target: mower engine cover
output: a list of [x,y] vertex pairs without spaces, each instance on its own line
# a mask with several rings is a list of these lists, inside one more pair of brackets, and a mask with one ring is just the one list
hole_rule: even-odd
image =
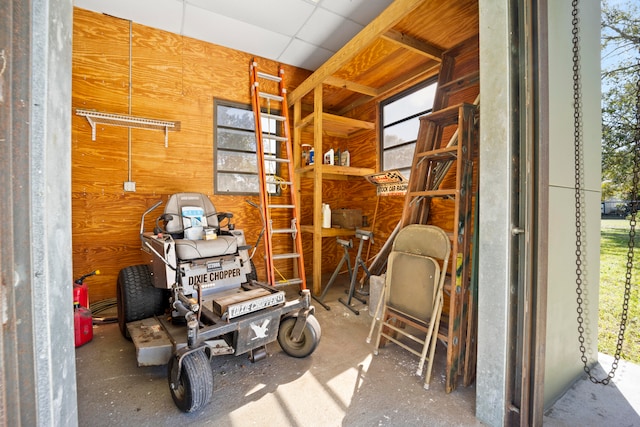
[[229,256],[213,259],[195,260],[191,262],[185,262],[180,264],[180,274],[183,293],[186,295],[192,295],[197,293],[196,286],[199,286],[202,291],[203,297],[209,294],[239,287],[240,284],[248,282],[247,275],[251,273],[251,268],[248,259],[244,263],[240,256]]
[[[227,255],[183,260],[177,257],[176,244],[185,240],[174,240],[169,236],[150,234],[145,233],[143,237],[143,250],[147,255],[147,262],[150,266],[152,271],[154,288],[171,289],[174,283],[178,283],[182,288],[185,295],[190,295],[195,293],[194,285],[198,285],[203,291],[203,295],[239,287],[243,283],[248,282],[247,275],[251,274],[252,270],[248,250],[243,249],[232,255]],[[231,233],[236,241],[236,247],[245,245],[244,233],[240,230],[235,230]],[[164,254],[164,259],[160,257]]]

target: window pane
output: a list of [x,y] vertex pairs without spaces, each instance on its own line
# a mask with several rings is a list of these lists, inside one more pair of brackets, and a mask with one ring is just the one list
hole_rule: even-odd
[[431,84],[406,96],[385,105],[384,108],[384,121],[383,126],[387,126],[389,124],[423,111],[426,111],[431,109],[433,105],[433,100],[437,84]]
[[[261,124],[263,132],[263,133],[270,134],[278,134],[279,132],[279,126],[277,121],[273,119],[262,117],[261,120]],[[274,114],[278,114],[276,113],[271,113]]]
[[383,155],[384,157],[383,159],[385,170],[401,169],[406,168],[410,168],[412,164],[415,147],[415,143],[403,146],[386,150],[385,150]]
[[[277,172],[277,163],[274,161],[265,160],[265,173],[268,175],[275,175]],[[268,156],[267,159],[269,158]],[[257,164],[256,167],[257,169]]]
[[[259,187],[257,145],[254,122],[255,118],[250,105],[246,105],[216,101],[215,106],[215,193],[259,193]],[[261,123],[264,133],[279,136],[282,127],[278,121],[263,117]],[[280,149],[280,143],[271,139],[263,138],[265,152],[274,157]],[[280,167],[275,161],[265,161],[265,170],[266,174],[278,174]],[[278,193],[279,189],[273,185],[268,188],[269,193]],[[271,114],[279,114],[275,110]]]
[[404,122],[402,122],[384,129],[383,149],[385,149],[393,147],[407,142],[416,141],[419,128],[419,118],[415,118]]
[[409,179],[411,172],[411,168],[409,167],[407,168],[399,169],[400,173],[407,179]]
[[223,193],[227,192],[232,193],[258,193],[259,191],[258,175],[250,175],[229,173],[217,172],[217,193]]
[[278,146],[278,142],[274,140],[265,138],[263,138],[263,146],[265,153],[270,154],[275,154]]
[[221,150],[218,150],[217,155],[217,170],[228,172],[242,172],[257,173],[257,157],[255,153],[247,153],[233,152]]
[[231,127],[253,131],[255,130],[254,119],[254,115],[252,110],[223,105],[218,105],[217,108],[216,120],[218,126],[222,126]]
[[242,130],[229,129],[219,128],[217,134],[217,144],[219,149],[221,148],[232,149],[241,151],[256,152],[256,144],[255,133]]
[[381,104],[381,112],[383,123],[381,139],[381,147],[382,153],[381,162],[382,170],[400,169],[408,178],[420,124],[419,117],[431,112],[437,83],[433,81],[425,86],[409,89],[392,100]]

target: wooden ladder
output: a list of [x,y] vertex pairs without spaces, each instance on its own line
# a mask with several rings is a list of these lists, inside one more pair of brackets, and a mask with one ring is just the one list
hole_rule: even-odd
[[410,224],[428,224],[433,199],[446,199],[452,201],[453,207],[446,222],[452,225],[447,229],[452,241],[452,257],[448,281],[445,285],[445,292],[449,295],[448,312],[443,314],[438,337],[447,344],[446,383],[445,388],[448,393],[456,388],[458,375],[464,373],[465,385],[470,384],[475,374],[475,366],[466,366],[465,361],[474,362],[475,326],[468,315],[470,308],[469,282],[471,273],[471,240],[473,229],[472,217],[473,201],[474,154],[477,148],[477,123],[478,105],[469,103],[462,103],[450,106],[449,101],[454,94],[478,84],[478,70],[454,79],[456,60],[459,51],[455,48],[444,54],[432,113],[420,118],[420,124],[408,187],[399,229]]
[[[256,148],[258,157],[258,168],[262,218],[264,222],[265,232],[265,256],[268,283],[273,286],[286,285],[299,285],[301,290],[306,289],[302,244],[300,229],[300,209],[297,201],[294,174],[293,150],[290,136],[289,115],[284,78],[284,69],[280,67],[277,75],[271,75],[258,71],[258,63],[252,59],[250,67],[251,96],[255,120]],[[287,278],[280,272],[285,269],[292,272],[293,277]],[[277,171],[286,165],[286,175],[280,176]],[[294,266],[277,267],[283,263],[292,261]],[[291,242],[283,242],[282,238],[291,238]],[[282,131],[278,134],[275,128],[279,126]],[[277,252],[281,248],[285,248],[284,252]]]
[[[452,229],[446,231],[450,233],[452,244],[452,258],[449,281],[445,285],[445,292],[449,294],[449,312],[440,328],[439,336],[447,345],[446,391],[449,392],[455,389],[457,377],[464,365],[464,354],[467,338],[468,285],[471,271],[470,242],[472,224],[471,220],[472,208],[473,154],[476,137],[475,124],[476,106],[472,104],[463,104],[443,109],[421,118],[419,134],[403,212],[402,226],[413,224],[426,224],[432,199],[437,198],[445,198],[453,201]],[[451,161],[455,168],[455,186],[444,188],[442,183],[438,183],[439,173]],[[438,142],[442,140],[443,131],[453,126],[457,126],[457,143],[442,147]]]

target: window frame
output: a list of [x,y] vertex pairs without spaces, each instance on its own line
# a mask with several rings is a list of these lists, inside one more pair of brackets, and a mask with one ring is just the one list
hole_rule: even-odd
[[385,152],[413,145],[414,147],[417,141],[417,132],[415,139],[398,144],[391,147],[385,148],[385,129],[431,113],[433,108],[417,112],[388,124],[384,126],[384,111],[385,107],[394,102],[409,96],[414,93],[425,88],[438,83],[438,76],[436,75],[416,84],[389,97],[380,102],[379,107],[379,118],[380,122],[379,131],[379,149],[380,155],[379,157],[380,171],[383,172],[390,170],[398,170],[402,171],[408,169],[410,170],[412,166],[412,158],[410,163],[405,167],[389,169],[385,169],[384,160]]
[[[219,130],[236,130],[249,132],[248,129],[221,125],[218,122],[218,106],[238,109],[247,111],[254,115],[252,105],[218,98],[214,98],[213,113],[213,143],[214,195],[243,195],[254,196],[260,194],[260,190],[256,191],[227,191],[219,189],[219,183],[218,174],[234,174],[259,177],[257,152],[238,149],[226,148],[220,148],[218,144],[218,139]],[[255,172],[240,171],[220,170],[217,162],[220,152],[248,154],[252,153],[256,158],[256,167]],[[276,129],[276,135],[282,135],[282,126],[280,122],[275,121]],[[279,157],[281,153],[281,148],[279,143],[275,142],[275,156]],[[279,186],[273,186],[276,190],[268,192],[272,195],[279,195],[281,191]],[[281,171],[281,166],[279,162],[275,162],[276,175],[279,175]],[[255,140],[255,119],[253,119],[253,130],[251,131]],[[279,115],[279,111],[273,110],[269,113]],[[257,139],[255,142],[257,147]]]

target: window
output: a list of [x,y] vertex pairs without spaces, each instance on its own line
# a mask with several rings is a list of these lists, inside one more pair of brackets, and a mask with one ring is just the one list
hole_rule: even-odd
[[[217,99],[214,103],[215,137],[215,194],[259,194],[259,182],[256,149],[255,127],[254,114],[250,105],[239,104]],[[263,132],[280,135],[280,126],[276,120],[263,118]],[[275,159],[278,153],[277,141],[264,139],[266,155]],[[265,166],[267,174],[276,174],[280,171],[276,162],[267,160]],[[268,188],[269,192],[276,194],[277,188],[273,185]]]
[[436,79],[431,79],[399,94],[381,103],[380,112],[382,125],[381,148],[381,167],[382,171],[399,170],[407,179],[410,174],[419,126],[419,117],[431,113],[437,84]]

